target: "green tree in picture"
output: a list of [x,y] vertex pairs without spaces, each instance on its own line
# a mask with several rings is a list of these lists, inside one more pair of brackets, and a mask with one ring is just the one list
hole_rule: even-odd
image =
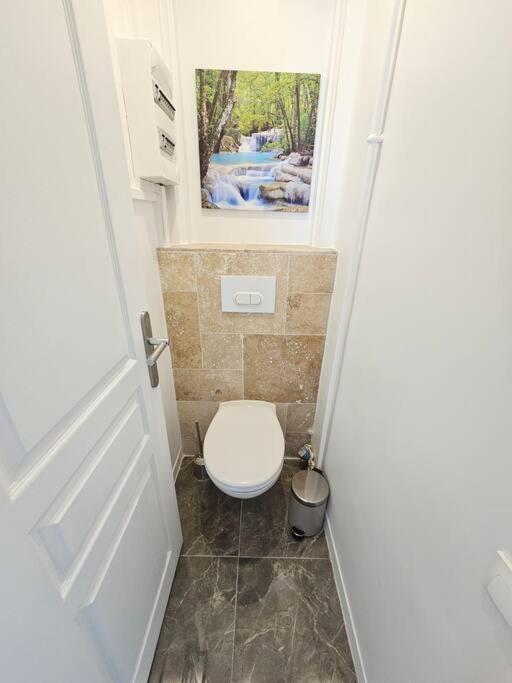
[[220,142],[233,110],[236,100],[235,89],[237,77],[237,71],[226,71],[198,70],[198,121],[201,179],[205,176],[208,169],[209,159],[215,148]]
[[[222,208],[271,208],[275,210],[303,210],[309,201],[309,188],[298,187],[284,187],[284,183],[310,184],[321,77],[317,74],[198,69],[196,73],[197,114],[201,181],[205,194],[206,208],[219,208],[211,199],[213,184],[220,182],[230,182],[243,201],[239,202],[233,193],[219,202]],[[276,168],[274,176],[262,180],[257,193],[248,188],[249,178],[257,175],[259,161],[254,155],[272,155],[274,166],[282,160],[283,168],[279,178],[275,180],[282,186],[272,188],[273,193],[264,187],[270,185],[278,172]],[[241,179],[236,183],[230,178],[234,175],[238,176],[247,175],[245,184]],[[231,155],[227,161],[221,155],[227,153]],[[299,171],[295,170],[296,165],[306,167]],[[242,206],[244,202],[253,202],[250,206]],[[249,150],[253,157],[247,162]],[[225,164],[233,165],[226,169]]]

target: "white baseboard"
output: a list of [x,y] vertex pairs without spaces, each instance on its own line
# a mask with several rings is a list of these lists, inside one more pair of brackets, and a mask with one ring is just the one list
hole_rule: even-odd
[[175,482],[178,476],[183,460],[185,456],[182,448],[181,446],[175,462],[173,465],[173,476]]
[[360,649],[353,621],[351,609],[345,588],[339,556],[334,543],[332,531],[328,516],[326,516],[325,523],[325,534],[334,575],[337,590],[341,605],[344,621],[351,650],[358,683],[368,683],[364,668]]

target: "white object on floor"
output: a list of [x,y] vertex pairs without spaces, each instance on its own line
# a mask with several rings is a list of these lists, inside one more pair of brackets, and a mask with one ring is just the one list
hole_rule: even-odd
[[496,560],[492,570],[491,579],[487,587],[487,589],[494,603],[501,613],[508,625],[512,627],[512,558],[510,554],[504,551],[498,551]]
[[271,313],[275,312],[276,276],[221,276],[221,307],[223,312],[232,312]]
[[207,431],[204,443],[204,456],[206,469],[211,479],[216,486],[227,494],[237,498],[252,498],[265,492],[276,482],[280,475],[284,459],[284,440],[282,430],[276,414],[276,408],[274,404],[261,401],[240,400],[221,403],[218,410]]

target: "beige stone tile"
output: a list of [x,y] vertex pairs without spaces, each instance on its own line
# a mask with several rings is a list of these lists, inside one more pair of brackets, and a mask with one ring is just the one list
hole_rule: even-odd
[[312,292],[329,293],[333,291],[334,280],[336,270],[337,254],[323,254],[319,255],[307,254],[292,254],[290,258],[289,285],[288,289],[289,293],[302,292]]
[[325,334],[326,332],[331,298],[331,294],[327,293],[314,293],[307,292],[301,293],[289,294],[287,301],[286,334]]
[[241,370],[243,366],[242,347],[242,338],[240,334],[206,333],[201,335],[201,340],[203,355],[203,364],[205,368],[218,369],[222,369]]
[[[275,253],[220,252],[203,252],[197,255],[197,274],[200,318],[202,332],[247,333],[262,333],[283,334],[285,330],[287,283],[289,254]],[[221,275],[249,275],[276,276],[276,310],[274,314],[240,313],[225,313],[221,312],[220,279]]]
[[193,292],[166,292],[164,296],[164,305],[168,332],[171,343],[172,364],[174,368],[202,368],[202,361],[199,328],[199,322],[197,304],[197,295]]
[[300,402],[311,403],[316,402],[325,337],[304,335],[285,336],[271,335],[244,335],[244,398],[284,403]]
[[316,407],[316,403],[292,403],[288,405],[286,432],[304,433],[308,432],[312,429],[315,415]]
[[177,403],[182,440],[183,450],[186,455],[194,455],[199,453],[199,448],[196,433],[195,420],[199,421],[201,435],[203,439],[210,424],[218,409],[219,404],[217,402],[195,401],[178,401]]
[[331,247],[319,247],[301,244],[277,244],[247,243],[243,242],[237,243],[223,243],[217,242],[213,243],[201,242],[186,243],[176,244],[169,248],[174,251],[214,251],[237,252],[241,251],[252,252],[274,252],[314,254],[337,254],[336,250]]
[[193,253],[179,253],[160,249],[157,253],[160,270],[160,276],[163,293],[174,291],[196,291],[196,283],[195,266],[194,262],[195,256]]
[[287,432],[285,436],[285,457],[298,457],[298,452],[301,447],[305,444],[311,443],[311,436],[308,432],[304,433]]
[[190,369],[174,368],[174,375],[176,395],[178,400],[191,401],[225,401],[243,399],[243,372],[234,370]]
[[276,403],[276,411],[277,417],[281,425],[284,434],[286,431],[287,418],[288,404],[284,403]]

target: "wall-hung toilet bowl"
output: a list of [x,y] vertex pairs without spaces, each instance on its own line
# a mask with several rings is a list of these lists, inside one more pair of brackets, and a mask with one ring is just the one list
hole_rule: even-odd
[[282,469],[284,458],[284,440],[282,430],[276,414],[275,404],[260,401],[241,400],[221,403],[218,410],[207,431],[204,441],[204,459],[206,469],[213,483],[221,490],[236,498],[250,498],[259,495],[269,489],[278,479]]

